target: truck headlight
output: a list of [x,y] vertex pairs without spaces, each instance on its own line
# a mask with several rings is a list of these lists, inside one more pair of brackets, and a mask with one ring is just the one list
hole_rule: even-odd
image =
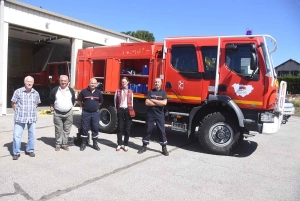
[[261,113],[260,120],[261,122],[266,123],[274,123],[274,117],[275,115],[274,114],[269,112],[264,112],[266,113]]

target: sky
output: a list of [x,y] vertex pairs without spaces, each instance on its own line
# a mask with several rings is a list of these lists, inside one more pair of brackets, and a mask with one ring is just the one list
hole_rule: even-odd
[[[276,52],[272,54],[274,65],[277,66],[286,61],[292,59],[300,63],[300,0],[204,0],[153,0],[149,1],[133,0],[87,0],[83,1],[65,0],[19,0],[22,2],[34,6],[85,22],[118,32],[144,30],[148,31],[154,35],[156,41],[163,41],[165,37],[174,36],[200,36],[233,35],[241,35],[245,34],[247,28],[252,29],[253,34],[268,34],[275,38],[277,42],[278,48]],[[268,40],[268,47],[272,49],[275,46]]]

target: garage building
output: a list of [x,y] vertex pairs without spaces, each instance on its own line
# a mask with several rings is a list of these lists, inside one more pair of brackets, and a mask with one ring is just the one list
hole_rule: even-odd
[[144,42],[142,40],[110,30],[84,22],[36,7],[20,2],[13,0],[0,0],[1,5],[0,8],[0,114],[7,114],[6,108],[9,106],[13,90],[12,84],[19,84],[23,87],[23,72],[34,71],[40,71],[44,69],[48,62],[71,61],[71,86],[75,85],[76,59],[77,50],[81,48],[111,45],[116,45],[125,42]]

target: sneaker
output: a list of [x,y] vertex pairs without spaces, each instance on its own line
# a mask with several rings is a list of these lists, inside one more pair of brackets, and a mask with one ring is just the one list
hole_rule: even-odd
[[30,156],[31,157],[35,157],[35,156],[34,152],[25,152],[25,154]]
[[56,146],[55,149],[55,151],[60,151],[60,146]]
[[167,150],[166,146],[162,146],[162,154],[166,156],[169,156],[169,152]]
[[124,146],[123,149],[126,153],[128,150],[128,146]]
[[147,147],[143,145],[142,148],[136,153],[140,154],[144,153],[147,149]]
[[62,148],[63,149],[67,151],[69,151],[69,149],[67,145],[63,145]]
[[116,149],[116,151],[120,151],[121,147],[119,144]]
[[13,160],[18,160],[18,159],[20,156],[20,154],[16,154],[14,155],[13,156]]

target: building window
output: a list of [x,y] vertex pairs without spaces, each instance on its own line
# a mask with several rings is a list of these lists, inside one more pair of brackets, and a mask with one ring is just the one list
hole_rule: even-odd
[[291,73],[288,71],[278,71],[278,76],[285,76]]
[[299,75],[299,71],[291,71],[291,74],[295,76],[298,76]]

